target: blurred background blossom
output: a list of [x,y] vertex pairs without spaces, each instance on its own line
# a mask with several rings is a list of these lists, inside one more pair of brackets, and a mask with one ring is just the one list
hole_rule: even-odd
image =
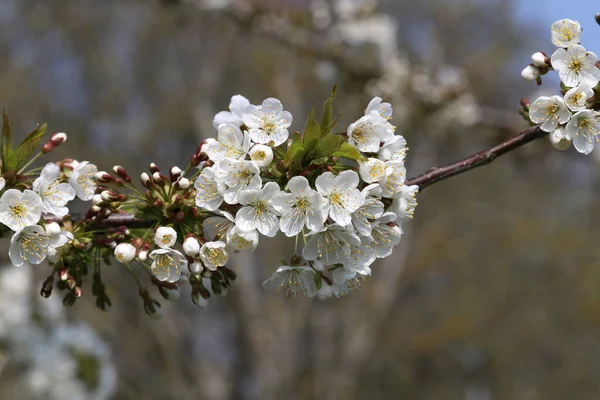
[[[275,270],[282,255],[290,253],[294,241],[267,238],[251,256],[235,257],[232,264],[240,277],[237,289],[226,298],[212,300],[208,309],[199,310],[186,300],[163,305],[161,321],[150,320],[143,312],[134,279],[120,264],[103,268],[113,305],[108,313],[97,310],[90,293],[65,310],[56,292],[49,300],[37,295],[48,270],[0,267],[0,398],[13,399],[304,399],[308,398],[373,399],[595,399],[600,393],[596,372],[600,366],[600,272],[596,252],[599,176],[593,159],[555,151],[542,140],[487,167],[428,188],[419,198],[419,210],[392,257],[374,263],[373,277],[349,297],[323,302],[301,298],[289,299],[264,291],[259,284]],[[593,23],[594,1],[579,1],[576,8],[555,0],[544,2],[493,0],[253,0],[129,0],[98,3],[93,0],[4,0],[0,5],[0,98],[17,132],[26,132],[38,121],[48,122],[51,130],[68,132],[70,140],[52,155],[92,160],[105,170],[118,162],[131,172],[144,170],[151,160],[163,167],[185,164],[199,142],[215,135],[211,119],[239,92],[256,104],[268,97],[278,97],[295,116],[292,129],[301,129],[309,108],[327,98],[334,83],[339,82],[336,110],[342,113],[338,128],[356,120],[372,96],[381,96],[395,107],[393,123],[409,142],[409,176],[503,140],[527,126],[517,113],[521,96],[537,97],[538,87],[523,82],[518,74],[533,52],[551,50],[549,25],[559,18],[576,18],[583,24],[586,47],[598,52],[598,27]],[[559,90],[551,80],[542,90]]]

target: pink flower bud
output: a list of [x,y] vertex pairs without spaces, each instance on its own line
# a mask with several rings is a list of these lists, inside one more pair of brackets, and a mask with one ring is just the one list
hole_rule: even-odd
[[51,142],[54,146],[58,146],[67,141],[67,137],[66,133],[54,133],[50,138],[49,142]]

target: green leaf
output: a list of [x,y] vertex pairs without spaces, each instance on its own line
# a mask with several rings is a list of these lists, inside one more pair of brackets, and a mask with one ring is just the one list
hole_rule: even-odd
[[315,113],[317,106],[316,104],[309,113],[307,121],[305,126],[303,140],[305,152],[309,152],[314,149],[318,142],[321,137],[321,129],[315,118]]
[[28,134],[25,138],[17,147],[15,151],[17,161],[16,165],[16,169],[21,168],[32,156],[45,134],[47,125],[45,124],[40,126],[39,123],[35,130]]
[[311,162],[311,164],[316,165],[321,165],[327,163],[328,159],[329,161],[329,156],[324,156],[326,157],[322,157],[314,159]]
[[13,147],[8,147],[7,146],[5,155],[3,161],[3,165],[5,169],[5,171],[9,171],[16,170],[17,164],[17,156],[16,152],[11,148]]
[[332,103],[335,97],[337,89],[337,82],[333,87],[332,92],[329,98],[325,103],[323,113],[321,120],[320,127],[322,135],[325,136],[329,134],[332,130],[337,120],[333,121],[333,112]]
[[7,149],[12,148],[12,135],[10,122],[6,113],[4,109],[2,119],[3,120],[2,127],[2,134],[0,139],[0,143],[2,160],[2,172],[9,170],[7,167],[8,153]]
[[338,157],[354,160],[359,160],[365,157],[357,150],[355,146],[347,142],[345,142],[339,147],[340,148],[331,155]]
[[315,149],[315,158],[319,158],[321,157],[328,156],[337,151],[345,140],[343,137],[335,135],[329,135],[322,138],[318,143]]
[[305,152],[304,146],[302,142],[294,142],[289,148],[284,160],[284,164],[288,166],[298,162],[299,159],[301,161],[304,156]]

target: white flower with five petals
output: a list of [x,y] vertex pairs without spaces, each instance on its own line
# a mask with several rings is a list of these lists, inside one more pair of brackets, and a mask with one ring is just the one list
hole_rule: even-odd
[[582,28],[580,24],[576,21],[568,19],[563,19],[557,21],[553,23],[551,28],[552,36],[552,43],[558,47],[568,47],[569,45],[576,44],[580,43],[580,37],[582,32]]
[[560,124],[568,122],[571,117],[571,113],[563,100],[560,96],[553,96],[551,97],[541,96],[530,106],[529,113],[530,118],[534,123],[541,124],[540,128],[544,131],[551,132]]
[[223,182],[227,186],[223,193],[224,200],[229,204],[238,204],[238,194],[243,190],[259,190],[263,182],[260,176],[260,169],[251,161],[228,159],[218,161],[214,168],[216,182]]
[[167,248],[161,248],[152,251],[149,256],[153,261],[151,265],[151,270],[155,277],[160,281],[177,282],[179,279],[183,270],[187,267],[188,262],[184,255],[179,251]]
[[222,241],[215,241],[213,242],[207,242],[203,244],[199,251],[200,257],[206,267],[210,270],[215,271],[219,267],[226,265],[229,258],[229,254],[227,250],[227,244]]
[[374,184],[366,187],[362,191],[365,201],[361,207],[352,214],[352,224],[361,236],[367,236],[371,234],[372,224],[376,220],[384,213],[384,204],[376,197],[372,195],[373,192],[380,191],[378,184]]
[[587,155],[593,150],[600,134],[600,113],[592,110],[582,110],[573,115],[573,116],[565,128],[565,135],[567,139],[572,140],[573,144],[577,151]]
[[161,248],[171,248],[176,242],[177,236],[177,232],[171,227],[161,227],[163,226],[157,228],[154,240],[156,245],[157,245]]
[[364,161],[359,161],[359,170],[360,176],[365,183],[371,183],[378,182],[384,178],[386,171],[386,166],[384,162],[376,158],[369,158]]
[[283,290],[288,295],[291,293],[294,297],[299,293],[303,294],[310,298],[315,296],[317,293],[316,285],[314,280],[315,274],[313,269],[307,266],[280,266],[273,275],[262,284],[263,288],[270,290],[274,290],[278,293]]
[[600,70],[596,65],[598,58],[596,54],[592,52],[588,52],[583,46],[576,44],[572,44],[566,49],[561,48],[555,51],[551,58],[552,67],[557,71],[562,82],[568,87],[575,87],[584,82],[591,87],[595,87],[600,80]]
[[259,167],[265,167],[269,165],[273,160],[274,155],[271,147],[265,145],[257,144],[252,147],[249,153],[251,160]]
[[234,95],[231,99],[229,107],[230,111],[222,111],[216,114],[213,120],[213,126],[216,130],[222,124],[233,124],[239,127],[243,122],[244,111],[250,104],[249,100],[243,96],[239,95]]
[[259,144],[266,144],[272,146],[278,146],[283,143],[288,139],[289,133],[288,129],[292,122],[292,116],[288,111],[284,111],[282,104],[278,99],[272,98],[265,99],[260,107],[252,105],[248,106],[244,111],[243,122],[248,128],[252,141]]
[[417,205],[416,196],[418,192],[419,188],[417,185],[413,185],[409,186],[403,185],[399,193],[394,199],[391,206],[390,210],[396,214],[398,218],[398,220],[409,219],[413,217],[414,211]]
[[364,238],[364,243],[376,252],[378,258],[384,258],[390,255],[394,246],[400,242],[402,231],[399,226],[394,224],[397,218],[396,214],[392,212],[385,212],[373,225],[371,235]]
[[238,159],[244,159],[251,147],[250,137],[248,132],[242,132],[238,126],[231,124],[223,124],[218,127],[218,140],[208,145],[206,152],[210,160],[216,162],[227,158]]
[[386,125],[386,120],[381,117],[377,111],[372,111],[369,113],[350,125],[347,130],[348,140],[349,143],[354,145],[360,152],[366,152],[375,153],[379,151],[381,142],[388,140],[392,137],[393,133],[389,132]]
[[210,211],[216,210],[220,207],[224,200],[223,195],[226,189],[225,183],[215,180],[215,173],[213,167],[205,167],[194,183],[194,186],[197,192],[195,199],[196,207]]
[[404,161],[407,152],[406,141],[404,137],[400,135],[395,135],[384,143],[380,149],[378,154],[378,158],[383,161]]
[[359,177],[356,172],[348,170],[342,172],[335,176],[330,172],[326,172],[317,177],[315,184],[318,192],[322,195],[325,200],[324,214],[331,217],[335,222],[342,226],[348,226],[351,222],[351,214],[359,208],[364,202],[364,196],[357,187],[359,183]]
[[389,134],[393,135],[396,128],[388,121],[391,119],[393,111],[390,103],[385,102],[384,103],[380,97],[374,97],[369,103],[366,109],[365,114],[366,115],[370,114],[372,111],[376,111],[386,122],[386,128]]
[[566,92],[564,97],[564,101],[568,108],[572,111],[580,111],[586,109],[586,103],[588,99],[594,96],[594,92],[587,83],[582,83],[577,87],[573,88]]
[[351,254],[351,245],[359,246],[361,242],[357,235],[347,228],[336,225],[328,225],[318,231],[307,234],[308,241],[302,252],[303,257],[307,260],[318,260],[324,265],[331,265],[339,263],[343,263],[347,256]]
[[20,267],[26,263],[35,265],[39,264],[46,258],[49,241],[48,235],[42,227],[38,225],[30,225],[14,233],[10,240],[9,257],[13,265]]
[[274,237],[279,229],[279,212],[273,207],[272,198],[280,192],[279,184],[272,182],[268,182],[261,190],[250,190],[242,191],[238,197],[239,203],[244,206],[236,214],[235,220],[236,226],[245,231],[258,230],[260,233],[269,237]]
[[399,161],[390,161],[386,163],[386,172],[384,177],[379,183],[381,196],[387,198],[392,198],[396,196],[400,191],[406,179],[406,170],[403,163]]
[[50,214],[55,216],[61,218],[68,214],[69,210],[66,206],[68,202],[73,200],[76,196],[76,190],[67,183],[62,183],[59,179],[60,171],[60,167],[53,163],[48,163],[41,172],[39,177],[33,183],[33,191],[37,193],[40,197],[42,202],[42,212],[45,214]]
[[26,190],[22,192],[16,189],[9,189],[0,196],[0,222],[14,231],[18,231],[30,225],[34,225],[40,220],[42,211],[42,202],[38,194],[30,190]]
[[289,180],[287,187],[291,193],[281,192],[275,195],[272,200],[273,206],[281,215],[280,224],[281,231],[288,237],[295,236],[300,233],[305,226],[314,231],[321,229],[324,223],[323,204],[323,197],[317,192],[310,188],[308,180],[302,176],[295,176]]
[[85,201],[90,201],[95,193],[96,186],[95,175],[98,171],[96,166],[86,161],[80,162],[74,161],[70,164],[73,169],[69,178],[69,184],[75,189],[77,197]]

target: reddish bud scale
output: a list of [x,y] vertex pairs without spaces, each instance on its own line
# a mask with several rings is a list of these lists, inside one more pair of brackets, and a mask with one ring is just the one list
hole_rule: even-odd
[[53,149],[55,146],[52,142],[48,142],[43,145],[41,150],[43,154],[44,153],[48,153],[53,150]]
[[49,142],[51,142],[54,146],[58,146],[65,142],[67,138],[67,135],[64,133],[55,133],[50,137]]
[[74,288],[73,293],[75,297],[81,297],[83,293],[82,289],[78,286]]
[[145,196],[148,201],[153,202],[155,201],[155,199],[152,195],[149,190],[146,190],[145,192]]
[[149,168],[150,172],[153,174],[157,172],[160,172],[160,170],[156,164],[154,163],[150,163]]
[[164,202],[160,199],[156,199],[153,204],[156,207],[162,208],[164,206]]

